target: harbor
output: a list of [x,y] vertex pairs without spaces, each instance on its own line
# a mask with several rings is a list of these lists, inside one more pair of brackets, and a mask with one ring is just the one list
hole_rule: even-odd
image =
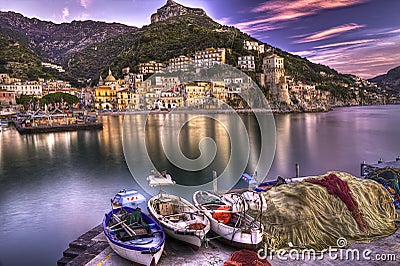
[[[71,266],[85,265],[90,266],[100,265],[109,266],[119,265],[120,266],[131,266],[132,262],[124,259],[117,255],[108,245],[100,225],[97,226],[69,244],[69,248],[64,251],[62,258],[57,261],[57,265],[62,266],[66,265]],[[237,249],[222,244],[216,240],[212,240],[209,248],[202,248],[197,251],[192,250],[191,248],[173,239],[168,239],[164,254],[162,255],[158,265],[162,266],[177,265],[223,265]],[[399,241],[400,239],[400,232],[396,230],[396,233],[388,237],[380,239],[368,244],[354,244],[349,248],[361,250],[369,249],[375,254],[386,254],[384,255],[396,254],[396,258],[400,257],[397,251],[400,247]],[[349,261],[345,260],[340,261],[327,257],[321,260],[313,261],[301,261],[291,260],[289,256],[270,261],[271,265],[286,265],[290,262],[291,265],[321,265],[322,262],[325,265],[348,265]],[[397,265],[397,261],[382,261],[372,262],[366,259],[352,260],[351,264],[356,266],[371,265],[380,265],[383,263],[386,265]],[[339,254],[338,250],[333,254]]]
[[[398,257],[397,251],[400,246],[400,233],[397,229],[400,223],[398,216],[400,213],[400,208],[396,212],[396,230],[391,235],[363,243],[354,243],[348,244],[346,241],[346,246],[329,247],[329,253],[312,257],[308,253],[308,259],[304,257],[301,258],[293,256],[293,248],[291,251],[275,257],[271,254],[267,256],[270,260],[261,265],[285,265],[289,262],[293,265],[320,265],[321,262],[325,265],[348,265],[349,261],[354,265],[375,265],[374,261],[380,261],[386,265],[397,265],[396,261]],[[110,266],[139,265],[134,263],[119,256],[109,245],[103,230],[103,225],[100,224],[79,237],[68,245],[68,249],[63,252],[63,257],[56,262],[58,266],[88,265],[93,266],[106,265]],[[172,265],[232,265],[227,263],[232,259],[234,252],[243,252],[239,249],[220,242],[220,237],[211,237],[206,240],[199,249],[193,249],[193,247],[175,239],[168,237],[160,259],[157,265],[163,266]],[[286,182],[298,182],[291,179]],[[362,256],[354,251],[362,252]],[[349,249],[352,255],[348,255]],[[363,253],[367,251],[367,256]],[[347,254],[345,258],[343,254]]]
[[146,1],[47,1],[32,0],[28,1],[2,1],[0,13],[0,176],[0,266],[28,265],[87,266],[241,266],[399,265],[400,256],[400,53],[400,33],[397,21],[400,0],[377,1],[361,0],[324,2],[315,0],[195,1],[168,0]]
[[[205,236],[210,227],[200,235],[194,234],[201,241],[194,246],[189,231],[179,232],[177,227],[170,232],[166,229],[173,227],[172,213],[165,209],[155,210],[156,201],[165,204],[171,201],[172,196],[182,206],[192,205],[179,197],[163,194],[161,187],[175,185],[170,175],[165,172],[161,173],[153,172],[148,178],[150,185],[160,187],[160,193],[147,201],[139,192],[122,190],[112,200],[112,210],[106,217],[103,223],[85,233],[71,243],[63,253],[63,257],[57,261],[57,265],[145,265],[236,265],[242,262],[250,263],[248,254],[253,254],[255,261],[261,265],[285,265],[289,262],[294,265],[315,265],[322,262],[326,265],[347,265],[349,261],[355,261],[354,265],[365,265],[378,259],[390,264],[396,262],[400,236],[398,229],[400,208],[398,202],[400,169],[393,166],[398,161],[386,162],[380,160],[379,164],[387,166],[378,169],[374,164],[362,163],[362,169],[373,169],[360,179],[345,173],[335,172],[327,173],[322,176],[298,177],[299,168],[296,164],[296,177],[286,178],[278,177],[277,181],[272,181],[255,184],[254,176],[243,174],[241,178],[249,184],[249,188],[222,193],[216,193],[217,187],[214,192],[198,191],[193,195],[193,200],[197,208],[182,210],[178,213],[191,213],[191,218],[200,211],[205,214],[200,223],[205,223],[204,218],[213,222],[219,212],[213,212],[212,216],[207,215],[209,205],[219,202],[231,208],[216,208],[221,211],[218,217],[225,219],[226,210],[230,210],[228,220],[219,220],[217,227],[211,227],[214,234]],[[315,212],[326,218],[313,218],[324,224],[322,234],[329,233],[334,226],[339,232],[338,239],[333,244],[317,243],[307,239],[311,235],[306,232],[300,233],[300,239],[291,238],[292,231],[302,228],[302,214],[295,215],[294,221],[287,220],[290,216],[286,217],[283,224],[279,225],[283,208],[278,210],[281,203],[297,206],[292,189],[304,190],[299,195],[313,198],[311,202],[303,201],[306,205],[302,207],[303,211],[312,210],[313,201],[327,204],[326,209],[332,208],[325,197],[313,189],[308,192],[304,189],[311,183],[325,186],[329,194],[333,194],[345,203],[359,228],[343,229],[335,222],[331,225],[329,219],[335,221],[336,212],[342,210],[333,208],[330,219],[323,215],[324,211]],[[131,230],[124,219],[116,219],[118,223],[110,227],[110,217],[121,211],[113,209],[124,208],[128,206],[140,206],[137,204],[148,201],[148,211],[156,220],[148,220],[147,222],[165,223],[162,228],[169,234],[160,251],[161,257],[151,261],[151,257],[140,261],[137,256],[129,257],[113,244],[114,242],[129,243],[121,240],[113,233],[109,235],[119,224],[127,232],[132,231],[136,240],[138,231]],[[272,231],[263,233],[263,245],[245,245],[244,231],[235,224],[236,230],[224,240],[227,231],[220,231],[235,214],[244,215],[250,210],[254,218],[261,214],[260,219],[265,229],[271,226],[267,220],[272,218],[275,223]],[[281,246],[271,245],[274,240],[271,232],[289,236]],[[340,213],[343,228],[353,227],[355,223],[347,220],[348,212]],[[358,204],[352,205],[343,197],[347,193],[360,204],[361,200],[366,204],[358,211]],[[321,181],[327,181],[337,185],[348,187],[349,193],[343,188],[339,191],[331,192],[327,183]],[[280,200],[279,192],[290,190],[290,198]],[[306,229],[315,230],[314,226],[307,222]],[[257,237],[251,236],[251,243],[257,243]],[[304,249],[308,257],[296,257],[292,254],[304,256]],[[371,222],[379,222],[382,226],[371,225]],[[201,203],[205,195],[208,202]],[[273,198],[268,199],[270,190]],[[243,243],[238,247],[236,240]],[[368,216],[359,214],[369,212]],[[391,173],[395,175],[391,177],[386,177]],[[251,221],[251,216],[244,219]],[[374,218],[369,217],[373,211]],[[236,239],[235,233],[241,237]],[[268,214],[262,216],[263,211]],[[357,209],[354,213],[351,208]],[[352,254],[349,258],[349,249]],[[172,224],[168,225],[168,219]]]
[[[117,255],[109,246],[102,231],[100,224],[69,244],[69,248],[64,251],[62,258],[57,261],[57,266],[62,266],[66,265],[71,266],[85,265],[90,266],[131,266],[132,262],[124,259]],[[223,244],[216,240],[211,240],[209,248],[202,248],[197,251],[192,250],[191,248],[173,239],[168,239],[165,251],[158,264],[159,266],[180,265],[223,265],[237,249]],[[388,237],[380,239],[368,244],[353,244],[350,248],[362,251],[368,249],[373,254],[384,254],[389,258],[389,254],[397,254],[397,261],[398,257],[397,251],[400,247],[400,233],[398,229],[396,233]],[[273,265],[282,266],[286,265],[290,262],[291,265],[322,265],[348,265],[350,261],[346,260],[341,261],[333,258],[341,251],[335,251],[330,259],[327,255],[323,260],[298,261],[291,259],[288,255],[280,259],[276,259],[269,262]],[[383,262],[386,265],[398,265],[396,261],[383,260],[380,262],[376,262],[366,259],[362,259],[356,260],[352,260],[351,264],[356,266],[373,265],[378,265]]]
[[[6,177],[0,190],[3,204],[1,210],[4,214],[3,229],[0,233],[0,242],[1,250],[0,261],[2,265],[9,265],[11,261],[19,265],[27,265],[34,260],[35,264],[52,265],[61,259],[63,252],[68,248],[70,243],[102,221],[106,212],[110,209],[110,197],[123,188],[130,188],[145,193],[133,178],[125,162],[122,145],[122,133],[124,117],[113,117],[105,116],[98,119],[104,126],[103,130],[63,132],[45,134],[21,135],[12,126],[0,135],[2,146],[0,173],[2,177]],[[295,176],[295,163],[300,165],[299,176],[310,176],[317,173],[321,174],[338,169],[360,177],[360,164],[363,160],[372,164],[382,157],[383,161],[395,160],[400,149],[396,146],[398,142],[397,106],[336,109],[329,113],[280,115],[276,117],[277,136],[276,155],[266,181],[276,180],[277,176],[287,177]],[[186,175],[180,176],[159,152],[161,145],[149,151],[159,169],[172,169],[173,177],[181,182],[187,180]],[[156,135],[149,135],[149,142],[158,144],[161,133],[159,125],[164,119],[163,115],[154,115],[149,118],[151,129]],[[201,131],[196,127],[183,130],[183,134],[189,134],[194,137],[205,132],[210,132],[216,127],[212,121],[206,121]],[[251,116],[241,116],[249,130],[249,135],[256,136],[256,123]],[[396,249],[394,238],[390,237],[374,241],[370,244],[377,249],[386,241]],[[211,171],[206,170],[196,175],[192,174],[190,180],[205,182],[202,178],[211,176]],[[197,136],[190,145],[185,145],[185,149],[190,151],[198,149]],[[168,256],[162,255],[159,264],[163,265],[167,258],[177,259],[179,255],[174,256],[168,251]],[[137,131],[134,136],[140,139],[145,139],[144,132]],[[25,256],[16,255],[15,246],[24,252]],[[223,259],[227,259],[237,249],[229,250]],[[240,181],[238,189],[248,186],[244,181]],[[109,254],[105,252],[96,259],[103,260]],[[144,150],[136,149],[136,155],[146,154]],[[192,255],[186,258],[200,259],[190,250]],[[391,125],[391,134],[386,133],[387,125]],[[130,118],[139,120],[143,117],[131,115]],[[210,248],[206,249],[202,247],[199,251],[209,252]],[[166,251],[171,238],[167,237],[166,246]],[[385,138],[373,138],[377,135],[385,135]],[[254,142],[251,147],[257,147],[260,143]],[[255,165],[251,157],[248,165]],[[220,244],[218,240],[212,240],[211,243]],[[367,139],[375,139],[366,145]],[[177,245],[174,249],[179,250],[182,245]],[[220,166],[216,165],[212,168],[219,170]],[[115,253],[111,257],[120,258]],[[223,265],[222,261],[213,265]],[[31,241],[25,241],[28,235]],[[254,172],[250,167],[248,173]],[[369,115],[374,112],[380,115]],[[230,246],[222,245],[225,249]],[[223,153],[217,157],[227,155]],[[18,197],[18,201],[12,200]]]

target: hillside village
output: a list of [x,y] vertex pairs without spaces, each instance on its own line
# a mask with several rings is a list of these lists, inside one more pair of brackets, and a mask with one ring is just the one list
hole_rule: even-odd
[[[343,106],[400,103],[400,94],[381,88],[375,83],[350,75],[338,78],[335,71],[325,67],[329,72],[320,70],[306,83],[301,71],[293,69],[296,65],[291,57],[279,50],[255,40],[250,40],[245,38],[234,51],[226,46],[210,47],[157,60],[140,61],[132,65],[128,57],[118,56],[115,62],[107,67],[108,71],[107,76],[98,72],[98,78],[88,79],[84,86],[73,86],[69,81],[46,77],[35,80],[29,80],[16,76],[11,76],[7,73],[0,73],[0,102],[2,106],[16,105],[21,95],[30,96],[33,103],[45,95],[57,92],[68,93],[79,98],[79,107],[108,111],[167,110],[179,107],[203,105],[208,99],[215,98],[237,109],[249,108],[241,96],[251,82],[255,82],[264,94],[273,112],[302,112],[325,111],[337,106]],[[165,6],[161,7],[151,17],[152,25],[158,26],[174,17],[196,15],[214,25],[202,9],[187,8],[171,0],[168,0]],[[241,77],[225,77],[220,79],[184,81],[179,77],[182,73],[191,71],[198,72],[202,69],[212,68],[225,63],[243,72]],[[51,71],[64,75],[73,61],[68,61],[67,70],[61,65],[43,60],[39,65],[43,71]],[[210,31],[225,33],[232,29],[221,27]],[[11,42],[12,49],[18,49],[18,42]],[[97,46],[89,46],[89,50],[97,51]],[[21,65],[21,63],[7,62],[6,69],[10,64]],[[156,74],[157,78],[149,78]]]
[[[200,81],[181,83],[178,76],[173,77],[161,75],[154,80],[144,78],[159,73],[167,71],[189,71],[189,67],[193,65],[198,68],[209,68],[215,65],[226,63],[226,48],[209,48],[195,53],[194,57],[183,55],[170,59],[167,63],[152,61],[139,63],[139,73],[131,73],[129,67],[120,70],[124,79],[116,79],[110,69],[107,76],[103,79],[101,75],[97,86],[78,89],[71,86],[69,82],[58,80],[21,81],[21,79],[10,77],[6,74],[0,74],[0,100],[3,105],[16,104],[16,99],[21,95],[28,95],[37,98],[56,92],[68,93],[78,97],[82,107],[95,108],[99,110],[117,110],[121,111],[146,110],[168,110],[178,107],[202,104],[209,96],[225,102],[235,108],[246,108],[245,104],[240,98],[241,89],[247,81],[242,78],[218,80],[210,82]],[[245,41],[243,44],[246,49],[257,51],[260,55],[264,55],[262,62],[262,73],[256,73],[256,64],[254,56],[242,56],[238,59],[237,68],[248,74],[256,77],[256,81],[266,94],[274,111],[325,111],[336,105],[384,104],[390,101],[396,102],[397,98],[386,98],[384,93],[370,92],[364,88],[372,87],[379,91],[378,86],[365,80],[355,77],[355,86],[347,88],[356,96],[350,103],[339,103],[329,91],[318,90],[316,84],[307,84],[300,82],[285,74],[284,59],[276,54],[265,52],[264,45],[254,42]],[[60,66],[44,63],[43,67],[51,67],[63,71]]]

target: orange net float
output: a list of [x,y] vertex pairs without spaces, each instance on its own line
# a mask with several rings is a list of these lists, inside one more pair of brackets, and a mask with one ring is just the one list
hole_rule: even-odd
[[228,212],[218,212],[219,211],[229,211],[231,206],[225,205],[217,208],[217,213],[216,211],[212,216],[215,219],[219,222],[225,224],[229,223],[230,220],[232,216],[232,214]]
[[191,223],[193,224],[189,224],[188,228],[191,230],[201,230],[207,226],[201,223]]

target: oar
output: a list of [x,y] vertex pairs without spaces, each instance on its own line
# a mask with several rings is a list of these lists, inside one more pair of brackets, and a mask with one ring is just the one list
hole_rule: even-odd
[[108,227],[108,229],[112,229],[119,225],[120,225],[125,221],[122,221],[118,222],[118,223],[113,225],[110,227]]
[[125,224],[125,221],[122,221],[117,215],[113,214],[113,216],[116,220],[117,222],[121,223],[122,226],[128,234],[128,235],[132,237],[137,234],[129,227],[129,226]]

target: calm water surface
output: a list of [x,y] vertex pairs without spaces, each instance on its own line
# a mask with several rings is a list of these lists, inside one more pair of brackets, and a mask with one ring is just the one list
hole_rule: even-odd
[[[21,136],[13,129],[0,133],[0,209],[1,219],[0,242],[0,265],[54,265],[70,241],[99,223],[108,209],[110,197],[122,188],[135,188],[143,192],[133,179],[125,161],[122,145],[123,117],[102,117],[104,130],[96,132],[74,132]],[[292,177],[295,172],[295,163],[299,163],[301,175],[322,174],[329,170],[341,170],[359,176],[360,161],[374,162],[381,158],[385,160],[392,160],[400,154],[400,106],[340,108],[328,113],[276,115],[276,151],[275,158],[267,178],[275,179],[277,175]],[[210,181],[211,169],[223,170],[231,155],[228,136],[224,128],[212,120],[204,120],[184,127],[180,136],[180,145],[184,154],[192,159],[199,155],[198,142],[204,136],[214,137],[219,151],[211,167],[195,173],[197,182]],[[160,169],[169,169],[180,183],[190,182],[160,153],[160,132],[157,125],[164,120],[165,115],[155,115],[150,118],[150,127],[146,136],[138,130],[136,138],[146,138],[149,152],[154,163]],[[260,136],[256,121],[252,116],[244,115],[242,119],[250,135],[250,158],[247,171],[252,172],[259,157]],[[142,119],[133,116],[129,119]]]

